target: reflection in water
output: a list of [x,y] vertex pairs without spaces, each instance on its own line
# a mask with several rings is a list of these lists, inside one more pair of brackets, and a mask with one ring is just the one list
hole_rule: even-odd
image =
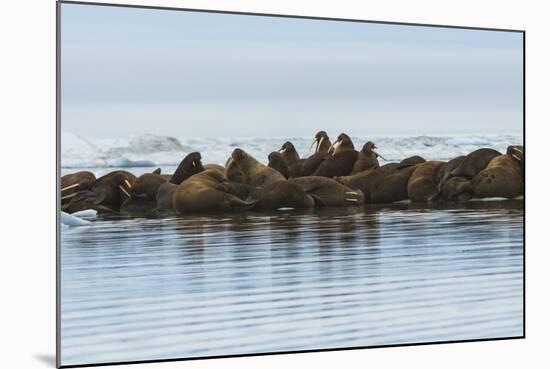
[[135,360],[159,359],[435,341],[518,336],[523,335],[523,209],[520,201],[501,202],[470,202],[466,208],[435,207],[401,204],[356,208],[233,214],[156,219],[98,219],[92,226],[64,229],[62,235],[62,365]]

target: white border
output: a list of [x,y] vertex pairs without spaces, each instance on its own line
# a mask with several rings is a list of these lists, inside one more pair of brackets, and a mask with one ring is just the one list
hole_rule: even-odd
[[[372,4],[362,1],[265,0],[261,1],[218,0],[186,1],[113,1],[120,3],[328,17],[502,28],[527,29],[527,51],[527,133],[526,140],[528,188],[527,198],[527,338],[522,340],[333,352],[208,360],[128,366],[132,368],[252,368],[309,367],[332,368],[339,365],[348,368],[380,367],[459,368],[496,367],[500,368],[543,367],[547,359],[549,326],[548,281],[549,246],[547,240],[548,170],[548,106],[550,99],[549,56],[547,14],[543,2],[528,1],[508,3],[501,1],[399,1],[389,0]],[[11,1],[3,3],[0,21],[1,44],[4,49],[0,71],[2,98],[0,121],[3,128],[1,149],[2,159],[2,225],[1,262],[2,303],[1,326],[3,367],[52,367],[55,341],[55,216],[55,104],[55,5],[53,0]]]

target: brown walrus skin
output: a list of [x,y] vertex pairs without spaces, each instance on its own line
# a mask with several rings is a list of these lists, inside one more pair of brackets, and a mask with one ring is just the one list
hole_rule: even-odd
[[120,170],[111,172],[97,179],[92,187],[92,191],[97,194],[95,201],[96,206],[100,204],[113,210],[114,211],[118,211],[125,200],[131,197],[129,190],[136,179],[134,175],[126,171]]
[[306,193],[314,198],[315,202],[315,206],[333,207],[334,206],[358,206],[364,204],[364,196],[361,191],[352,189],[340,183],[333,179],[325,177],[308,176],[290,179],[289,182],[298,184]]
[[451,176],[459,177],[463,177],[469,179],[473,178],[477,174],[482,170],[486,168],[490,161],[497,156],[501,155],[498,151],[488,148],[483,148],[474,151],[466,156],[458,166],[451,172]]
[[60,191],[61,193],[61,205],[66,204],[70,202],[71,198],[75,196],[77,192],[82,191],[91,190],[92,187],[96,180],[95,176],[92,172],[86,171],[81,171],[74,173],[65,175],[61,177],[60,185],[61,187]]
[[271,152],[268,157],[268,167],[272,168],[276,170],[282,174],[285,178],[286,179],[288,179],[290,175],[289,172],[289,167],[284,155],[279,152]]
[[247,202],[234,195],[225,192],[219,189],[219,185],[227,182],[227,178],[217,170],[210,169],[194,175],[181,183],[177,188],[173,196],[173,205],[179,214],[183,214],[213,212],[224,212],[239,208],[245,209],[250,207],[256,203],[252,202]]
[[177,185],[181,184],[184,180],[197,173],[203,172],[204,168],[201,161],[201,154],[197,152],[193,152],[189,154],[181,161],[176,170],[170,179],[169,182]]
[[248,185],[254,188],[259,187],[263,187],[275,182],[281,181],[285,181],[286,179],[280,172],[261,163],[252,156],[240,148],[236,148],[232,153],[231,158],[226,166],[226,171],[233,166],[237,166],[240,173],[240,182]]
[[523,194],[523,177],[519,162],[509,155],[505,154],[493,158],[486,168],[477,174],[471,181],[474,191],[475,196],[480,198],[489,197],[497,197],[512,198]]
[[362,172],[351,176],[336,177],[337,181],[353,189],[357,189],[362,191],[364,195],[366,204],[373,203],[389,203],[408,199],[407,187],[409,179],[416,168],[416,165],[408,165],[404,167],[402,163],[390,163],[369,171]]
[[408,196],[411,202],[428,202],[436,198],[439,192],[437,176],[439,168],[446,163],[440,161],[428,161],[417,165],[408,182],[407,189]]
[[313,174],[328,155],[328,151],[332,146],[330,139],[325,131],[320,131],[316,133],[315,138],[312,145],[315,144],[315,152],[301,163],[298,174],[296,174],[297,177],[304,176],[309,176]]
[[355,162],[352,170],[351,175],[356,174],[360,172],[373,169],[379,167],[378,157],[378,153],[373,150],[377,148],[373,142],[369,141],[364,145],[357,158]]
[[343,133],[338,136],[337,142],[335,141],[330,150],[329,148],[330,153],[313,173],[314,176],[333,177],[350,175],[352,171],[359,154],[355,149],[351,139],[347,134]]

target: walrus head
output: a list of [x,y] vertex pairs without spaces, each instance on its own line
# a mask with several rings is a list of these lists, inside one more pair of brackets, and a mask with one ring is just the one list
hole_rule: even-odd
[[239,166],[243,171],[246,171],[250,166],[255,164],[259,164],[259,162],[252,156],[243,150],[239,148],[237,148],[232,152],[231,157]]
[[523,162],[524,156],[524,151],[523,146],[518,145],[516,146],[508,146],[507,150],[507,154],[511,156],[519,162]]
[[311,146],[316,145],[315,152],[316,153],[323,152],[327,152],[331,145],[330,139],[325,131],[320,131],[316,133],[315,138]]
[[226,176],[230,181],[240,183],[242,182],[243,173],[237,161],[234,160],[233,157],[229,157],[225,165],[225,172]]
[[365,143],[361,151],[366,155],[369,156],[372,154],[373,154],[377,157],[379,157],[386,161],[387,160],[383,157],[377,152],[374,150],[378,148],[377,147],[372,141],[367,141],[369,142]]
[[156,196],[159,188],[162,184],[166,182],[166,179],[159,174],[153,173],[145,173],[136,179],[132,185],[129,192],[132,197],[138,198],[142,198],[150,200],[156,200]]
[[289,175],[288,170],[288,164],[286,160],[284,155],[279,152],[271,152],[268,156],[269,164],[268,162],[268,167],[275,169],[285,176],[288,180]]
[[185,157],[180,163],[178,167],[172,176],[169,182],[176,184],[180,184],[186,179],[193,175],[204,171],[204,168],[201,161],[201,154],[198,152],[192,152]]
[[294,146],[291,142],[288,141],[283,144],[281,148],[278,152],[282,154],[287,162],[291,163],[299,160],[300,158]]
[[341,133],[338,137],[336,141],[331,145],[328,151],[329,153],[333,155],[341,151],[346,150],[354,150],[354,145],[351,139],[347,134],[343,133]]
[[127,177],[123,172],[114,174],[108,181],[99,179],[94,186],[93,190],[97,195],[94,201],[95,205],[103,204],[118,209],[125,200],[131,197],[130,191],[132,186]]

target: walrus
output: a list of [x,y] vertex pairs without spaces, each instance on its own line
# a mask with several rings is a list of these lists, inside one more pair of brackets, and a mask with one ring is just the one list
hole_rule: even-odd
[[156,200],[156,196],[159,188],[163,183],[167,182],[166,179],[159,174],[151,173],[146,173],[136,178],[129,191],[131,196],[137,198],[143,198],[149,200]]
[[404,200],[408,199],[407,187],[409,179],[416,167],[415,165],[404,166],[399,163],[389,163],[372,170],[361,172],[356,175],[336,177],[337,181],[353,189],[360,190],[363,192],[366,204],[371,203],[387,203]]
[[[231,154],[231,158],[226,166],[226,172],[228,166],[237,165],[240,172],[240,182],[244,183],[255,188],[265,186],[278,181],[285,181],[286,179],[283,174],[274,169],[262,164],[253,157],[240,148],[236,148]],[[237,172],[236,168],[234,172]],[[236,163],[231,163],[233,161]]]
[[201,154],[197,152],[193,152],[184,157],[184,158],[180,163],[170,179],[169,182],[177,185],[181,184],[184,180],[188,178],[194,174],[202,172],[204,168],[201,161]]
[[438,194],[437,199],[445,201],[454,202],[465,202],[473,197],[473,188],[471,184],[471,181],[463,177],[452,177],[443,184],[439,190]]
[[359,153],[356,161],[351,172],[352,175],[363,171],[373,169],[380,166],[377,158],[380,156],[376,151],[374,151],[377,147],[373,142],[369,141],[364,145],[362,149]]
[[516,160],[517,160],[520,165],[523,174],[525,173],[524,152],[524,147],[521,145],[514,145],[512,146],[508,146],[507,150],[507,154],[514,158]]
[[[249,208],[256,210],[274,210],[282,207],[303,208],[314,207],[314,199],[303,191],[298,185],[288,182],[283,175],[276,170],[262,164],[243,150],[238,148],[234,150],[226,168],[233,168],[232,173],[239,173],[238,177],[241,181],[240,186],[247,186],[249,189],[248,201],[255,202],[255,205]],[[231,186],[231,182],[219,185],[224,191],[233,192],[227,188]]]
[[426,162],[426,161],[423,157],[416,155],[409,157],[404,159],[400,161],[400,164],[407,165],[413,165],[420,164]]
[[288,141],[284,143],[279,151],[284,157],[288,170],[287,169],[288,174],[287,178],[292,178],[300,176],[301,168],[306,159],[301,159],[293,144]]
[[284,155],[279,152],[271,152],[268,157],[268,167],[272,168],[278,171],[279,172],[287,179],[289,178],[289,167]]
[[250,196],[253,202],[254,200],[253,210],[275,210],[281,208],[294,208],[298,209],[303,208],[313,208],[315,205],[315,199],[304,191],[298,184],[286,180],[284,181],[273,182],[260,188],[254,189]]
[[221,165],[217,164],[205,164],[204,166],[203,164],[204,170],[213,169],[219,171],[220,173],[225,174],[225,167]]
[[334,206],[356,206],[364,204],[364,194],[359,190],[355,190],[342,184],[331,178],[312,176],[301,177],[290,179],[289,182],[298,184],[306,193],[314,198],[315,202],[315,206],[333,207]]
[[98,205],[100,204],[113,210],[118,211],[125,200],[131,196],[129,191],[136,178],[133,174],[122,170],[118,170],[109,173],[97,179],[92,187],[92,191],[97,195],[94,202]]
[[114,210],[106,206],[96,203],[97,197],[98,195],[94,192],[90,190],[82,190],[74,193],[69,200],[69,201],[61,205],[61,210],[68,213],[72,213],[84,210],[92,209],[97,211],[99,213],[110,213],[114,211]]
[[291,164],[299,161],[300,159],[299,155],[294,146],[291,142],[288,141],[284,143],[279,151],[284,157],[285,161],[290,165]]
[[451,176],[451,172],[455,170],[464,160],[467,157],[463,155],[454,158],[448,161],[441,166],[439,168],[437,173],[436,178],[438,182],[438,187],[441,191],[442,186]]
[[342,133],[329,149],[329,154],[319,166],[312,175],[317,176],[330,177],[341,176],[345,176],[350,174],[357,159],[358,153],[355,149],[352,141],[348,135],[344,133]]
[[482,148],[477,150],[476,150],[466,156],[462,162],[455,169],[451,171],[450,175],[454,177],[463,177],[469,179],[471,179],[482,170],[486,168],[490,161],[497,156],[501,155],[501,153],[493,149],[487,148]]
[[161,176],[159,171],[155,171],[152,173],[145,173],[137,178],[132,185],[129,191],[131,197],[125,200],[121,206],[120,210],[122,213],[126,213],[144,215],[150,215],[155,214],[155,210],[157,206],[157,193],[161,185],[167,182],[165,178]]
[[169,182],[165,182],[159,186],[156,197],[156,211],[162,213],[171,212],[175,212],[173,201],[173,197],[175,192],[178,187],[178,185]]
[[364,193],[366,201],[370,201],[370,187],[374,182],[373,180],[397,171],[401,167],[401,163],[389,163],[382,166],[369,170],[346,176],[339,176],[335,177],[335,180],[351,188],[360,190]]
[[471,181],[475,196],[480,198],[489,197],[497,197],[512,198],[521,195],[523,191],[523,178],[520,165],[516,159],[510,155],[505,154],[497,156],[490,161],[486,168],[479,172]]
[[62,205],[67,203],[75,196],[77,192],[82,191],[90,190],[95,182],[96,178],[92,172],[86,171],[80,171],[75,173],[62,176],[60,181],[61,189],[61,196],[60,200]]
[[299,176],[311,176],[328,155],[328,151],[332,145],[330,139],[325,131],[320,131],[316,133],[312,146],[315,145],[315,152],[309,157],[303,161],[300,167]]
[[181,183],[176,189],[173,196],[173,205],[179,214],[200,213],[222,211],[230,211],[237,208],[247,209],[256,203],[252,202],[246,202],[234,195],[224,192],[218,188],[221,183],[227,182],[227,178],[217,170],[213,169],[209,169],[194,175]]
[[438,186],[439,182],[437,176],[439,170],[445,163],[441,161],[428,161],[417,165],[408,182],[407,189],[408,196],[411,202],[429,202],[436,198],[439,192]]
[[370,201],[373,203],[388,203],[406,200],[408,199],[408,193],[407,188],[410,177],[415,170],[417,166],[408,166],[410,167],[401,168],[393,172],[381,177],[380,181],[375,181],[370,191]]
[[315,153],[328,153],[330,148],[332,145],[330,139],[325,131],[320,131],[315,134],[314,139],[312,146],[315,144]]

